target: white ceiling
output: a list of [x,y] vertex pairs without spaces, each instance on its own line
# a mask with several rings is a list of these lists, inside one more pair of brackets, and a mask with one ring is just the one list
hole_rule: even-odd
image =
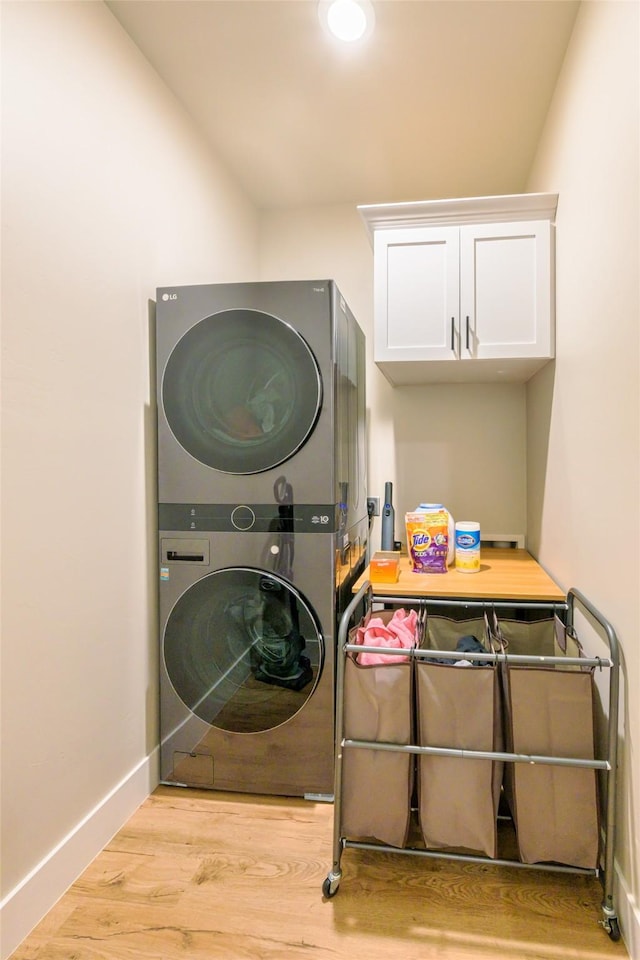
[[523,192],[579,4],[573,0],[373,0],[377,24],[370,39],[350,46],[330,40],[319,24],[316,0],[109,0],[107,5],[195,121],[218,155],[259,208],[350,202],[375,203]]

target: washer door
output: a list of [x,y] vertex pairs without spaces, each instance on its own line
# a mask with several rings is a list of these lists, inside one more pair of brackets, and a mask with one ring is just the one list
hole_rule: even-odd
[[226,473],[247,474],[262,472],[287,460],[303,445],[315,425],[322,404],[322,384],[317,363],[309,347],[297,331],[276,317],[256,310],[234,309],[215,314],[199,322],[180,339],[168,359],[162,382],[162,401],[166,417],[173,434],[184,449],[201,463]]
[[283,580],[263,571],[241,567],[224,569],[208,575],[191,586],[176,603],[167,621],[163,644],[166,671],[177,694],[189,710],[211,726],[236,733],[253,733],[272,729],[294,716],[312,695],[321,673],[324,657],[324,646],[318,623],[310,607],[299,593]]

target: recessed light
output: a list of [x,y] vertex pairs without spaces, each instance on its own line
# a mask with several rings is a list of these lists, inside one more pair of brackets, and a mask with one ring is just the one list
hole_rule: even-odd
[[348,43],[357,41],[370,34],[373,28],[374,18],[373,8],[370,0],[321,0],[318,10],[321,23],[333,36],[342,41]]

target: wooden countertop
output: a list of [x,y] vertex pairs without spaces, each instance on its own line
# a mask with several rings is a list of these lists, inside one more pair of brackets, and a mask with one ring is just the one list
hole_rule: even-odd
[[[457,572],[452,566],[446,574],[429,574],[415,573],[411,570],[409,558],[401,555],[399,580],[392,584],[372,581],[373,592],[378,596],[423,597],[461,599],[480,599],[565,602],[565,594],[526,550],[507,548],[483,548],[481,552],[481,570],[471,574]],[[369,567],[352,587],[355,594],[369,578]]]

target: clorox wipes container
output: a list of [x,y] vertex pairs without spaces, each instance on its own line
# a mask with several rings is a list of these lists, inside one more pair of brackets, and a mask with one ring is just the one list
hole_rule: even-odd
[[433,504],[421,503],[416,510],[405,515],[408,554],[411,561],[413,573],[446,573],[448,564],[454,563],[455,553],[455,523],[448,511],[442,504]]
[[478,572],[480,568],[480,523],[473,521],[461,521],[455,524],[455,567],[459,572],[468,573]]

